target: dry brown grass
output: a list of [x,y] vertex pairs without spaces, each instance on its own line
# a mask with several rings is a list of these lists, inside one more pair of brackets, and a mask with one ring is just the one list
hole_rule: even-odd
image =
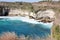
[[19,38],[14,32],[6,32],[2,33],[2,35],[0,36],[0,40],[25,40],[25,36],[23,35],[22,34]]
[[5,33],[4,33],[0,36],[0,40],[18,40],[18,39],[17,35],[13,32],[12,33],[8,32]]

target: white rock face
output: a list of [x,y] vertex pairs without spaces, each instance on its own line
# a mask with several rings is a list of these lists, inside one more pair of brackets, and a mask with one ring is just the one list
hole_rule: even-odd
[[9,13],[9,16],[33,16],[33,12],[30,12],[26,10],[16,9],[12,10],[12,8]]
[[52,10],[47,10],[45,11],[40,11],[37,13],[38,17],[37,15],[38,18],[43,17],[47,17],[54,18],[55,12]]

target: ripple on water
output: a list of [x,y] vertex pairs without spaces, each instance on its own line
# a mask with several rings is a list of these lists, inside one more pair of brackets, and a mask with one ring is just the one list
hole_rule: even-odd
[[6,20],[2,19],[4,20],[0,20],[0,33],[5,32],[9,32],[7,31],[11,32],[15,32],[19,37],[20,34],[24,34],[26,37],[26,35],[30,35],[35,36],[36,35],[42,37],[43,37],[46,36],[44,37],[49,36],[47,35],[51,33],[50,29],[51,30],[52,29],[44,28],[44,27],[48,26],[49,28],[49,25],[38,24],[34,24],[26,22],[24,22],[20,20],[10,20],[4,19]]

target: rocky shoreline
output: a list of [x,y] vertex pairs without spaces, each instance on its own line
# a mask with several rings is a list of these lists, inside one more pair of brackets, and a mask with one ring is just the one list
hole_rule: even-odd
[[55,14],[55,12],[53,10],[49,9],[43,11],[39,11],[36,13],[25,10],[17,9],[13,9],[15,10],[10,10],[8,16],[13,16],[11,17],[15,16],[28,17],[29,19],[33,19],[38,21],[39,22],[49,23],[53,21],[54,21],[55,16],[54,18]]

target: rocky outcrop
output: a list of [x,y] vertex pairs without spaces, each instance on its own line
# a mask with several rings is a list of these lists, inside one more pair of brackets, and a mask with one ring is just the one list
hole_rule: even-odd
[[9,13],[9,16],[28,16],[29,15],[29,11],[18,9],[11,9]]
[[55,12],[53,10],[49,9],[48,10],[42,11],[37,12],[37,16],[38,14],[37,18],[43,17],[47,17],[54,18]]
[[36,19],[37,20],[40,22],[46,22],[44,23],[48,22],[52,22],[54,20],[55,16],[54,17],[55,13],[53,10],[44,10],[46,11],[41,11],[37,12],[36,16],[37,14]]

